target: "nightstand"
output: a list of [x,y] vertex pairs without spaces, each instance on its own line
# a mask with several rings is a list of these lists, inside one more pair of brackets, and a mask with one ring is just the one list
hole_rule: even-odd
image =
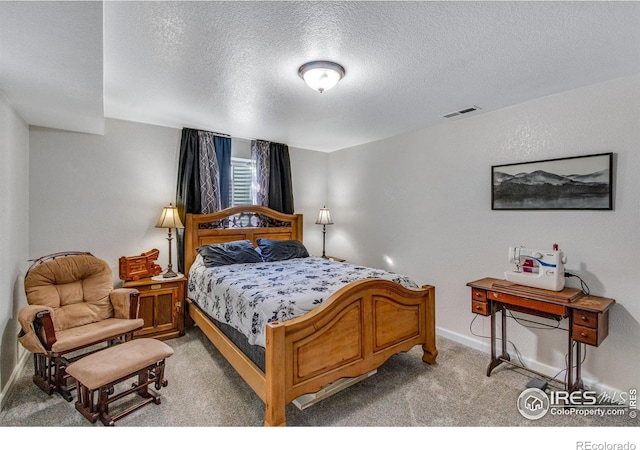
[[140,304],[139,315],[144,321],[143,328],[134,333],[134,338],[143,337],[151,337],[163,340],[184,336],[184,305],[187,279],[185,276],[164,279],[159,276],[151,278],[145,278],[135,281],[126,281],[122,287],[137,289],[140,293],[139,298]]

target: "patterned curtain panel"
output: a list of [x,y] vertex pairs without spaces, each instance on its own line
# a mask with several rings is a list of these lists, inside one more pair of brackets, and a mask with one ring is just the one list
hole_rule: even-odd
[[254,178],[254,184],[257,188],[254,192],[253,204],[261,206],[268,206],[269,190],[270,144],[268,141],[256,140],[251,141],[251,157],[254,168],[253,174]]
[[214,137],[213,133],[205,131],[198,131],[198,135],[200,150],[199,167],[200,165],[200,181],[201,213],[206,214],[221,210],[220,181],[220,174],[214,146]]
[[[186,223],[186,213],[196,214],[215,211],[228,206],[228,198],[231,163],[231,138],[216,136],[211,132],[185,128],[182,131],[178,169],[176,197],[176,204],[182,222]],[[177,267],[179,272],[184,272],[184,229],[176,229]]]

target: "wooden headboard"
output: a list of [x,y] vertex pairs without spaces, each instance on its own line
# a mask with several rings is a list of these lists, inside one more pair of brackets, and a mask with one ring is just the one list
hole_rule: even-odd
[[287,240],[294,239],[302,241],[303,227],[302,214],[285,214],[263,206],[237,206],[209,214],[187,214],[186,219],[184,241],[184,255],[185,275],[189,275],[189,270],[198,253],[196,249],[202,245],[221,243],[248,239],[256,246],[256,239],[261,238],[280,240]]

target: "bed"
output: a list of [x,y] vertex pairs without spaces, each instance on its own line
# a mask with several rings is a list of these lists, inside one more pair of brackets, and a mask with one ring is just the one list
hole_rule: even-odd
[[[265,404],[265,426],[286,426],[286,406],[300,396],[318,391],[329,384],[342,379],[360,377],[378,368],[391,356],[409,350],[418,344],[422,346],[424,363],[435,364],[437,353],[435,331],[435,288],[431,285],[406,287],[396,280],[368,277],[369,272],[362,272],[366,278],[350,281],[335,291],[327,291],[321,301],[307,312],[292,318],[285,314],[272,316],[269,321],[254,321],[253,326],[257,331],[253,339],[223,321],[215,319],[196,293],[198,284],[202,286],[202,256],[197,249],[202,246],[248,240],[256,247],[258,242],[281,241],[302,241],[302,215],[281,213],[262,206],[232,207],[212,214],[186,214],[184,240],[185,272],[189,277],[189,296],[187,300],[188,323],[195,323]],[[309,266],[295,269],[300,273],[315,266],[329,270],[320,257],[299,258]],[[275,261],[245,265],[269,265],[268,270],[278,270]],[[224,279],[232,272],[237,272],[242,264],[231,268],[225,267]]]

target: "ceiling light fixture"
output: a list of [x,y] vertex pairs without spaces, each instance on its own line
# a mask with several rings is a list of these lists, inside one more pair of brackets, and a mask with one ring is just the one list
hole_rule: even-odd
[[299,69],[298,74],[306,83],[311,88],[321,93],[334,87],[345,75],[345,71],[343,67],[336,63],[328,61],[312,61],[302,65]]

